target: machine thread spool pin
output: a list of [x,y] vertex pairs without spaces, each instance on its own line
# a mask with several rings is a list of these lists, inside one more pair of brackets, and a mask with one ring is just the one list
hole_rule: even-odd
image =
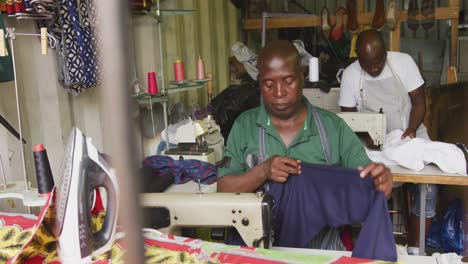
[[33,151],[35,168],[36,172],[36,176],[39,195],[43,195],[51,192],[55,184],[51,170],[49,161],[48,156],[43,144],[39,144],[34,146]]

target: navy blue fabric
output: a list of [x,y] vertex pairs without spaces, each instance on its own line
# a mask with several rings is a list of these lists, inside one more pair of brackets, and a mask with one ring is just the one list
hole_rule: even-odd
[[309,242],[321,229],[327,225],[334,227],[355,223],[362,223],[362,228],[351,256],[362,258],[391,261],[397,261],[396,250],[392,227],[385,197],[383,193],[375,191],[372,179],[368,177],[361,179],[357,170],[330,166],[302,163],[302,174],[290,176],[286,183],[271,183],[269,194],[273,196],[274,202],[273,214],[275,218],[275,237],[274,246],[306,248]]
[[143,162],[143,166],[149,167],[153,169],[154,174],[157,176],[164,176],[170,174],[174,175],[174,184],[182,184],[187,182],[190,180],[196,181],[196,183],[199,179],[202,184],[211,184],[217,181],[217,170],[216,166],[210,163],[205,162],[197,160],[175,160],[168,156],[160,155],[156,155],[145,158]]

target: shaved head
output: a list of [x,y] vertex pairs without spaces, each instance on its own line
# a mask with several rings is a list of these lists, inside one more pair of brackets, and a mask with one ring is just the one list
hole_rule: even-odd
[[382,71],[385,65],[386,61],[386,50],[384,41],[382,37],[379,32],[373,29],[363,31],[358,35],[356,43],[356,52],[361,68],[365,70],[367,73],[373,77],[377,77]]
[[284,60],[288,63],[295,66],[297,70],[301,70],[301,58],[299,53],[294,45],[290,41],[284,40],[276,40],[267,44],[260,52],[257,61],[257,68],[261,71],[262,64],[267,63],[276,59]]

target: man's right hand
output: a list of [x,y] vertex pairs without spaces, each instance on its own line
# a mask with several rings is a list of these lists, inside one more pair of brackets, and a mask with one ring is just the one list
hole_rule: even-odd
[[291,174],[301,174],[301,161],[292,159],[287,157],[279,156],[272,156],[261,164],[263,171],[265,174],[267,179],[275,182],[282,183],[286,182],[288,178]]

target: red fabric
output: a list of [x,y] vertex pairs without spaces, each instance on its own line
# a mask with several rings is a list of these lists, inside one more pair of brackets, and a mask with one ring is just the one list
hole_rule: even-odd
[[361,264],[374,262],[372,261],[374,260],[366,259],[355,258],[349,257],[344,256],[339,259],[336,261],[332,263],[335,264]]
[[96,197],[94,206],[92,210],[91,209],[91,214],[94,216],[98,215],[100,212],[105,210],[100,193],[99,189],[96,189],[95,191],[95,195]]
[[201,248],[192,248],[188,245],[182,245],[178,243],[174,242],[169,242],[154,240],[145,239],[144,242],[146,246],[155,246],[166,249],[176,251],[181,251],[186,252],[190,254],[194,254],[195,253],[199,254],[201,250]]
[[347,251],[352,251],[354,248],[354,243],[352,239],[351,226],[349,225],[345,225],[347,226],[343,226],[340,231],[340,236],[341,240]]
[[22,229],[29,229],[33,227],[36,224],[37,218],[35,219],[18,215],[1,215],[0,213],[0,217],[4,223],[5,226],[9,226],[16,225],[20,227]]
[[287,262],[275,261],[262,259],[246,256],[237,255],[226,253],[215,253],[210,256],[213,258],[217,258],[220,262],[225,263],[242,263],[261,264],[283,264]]

